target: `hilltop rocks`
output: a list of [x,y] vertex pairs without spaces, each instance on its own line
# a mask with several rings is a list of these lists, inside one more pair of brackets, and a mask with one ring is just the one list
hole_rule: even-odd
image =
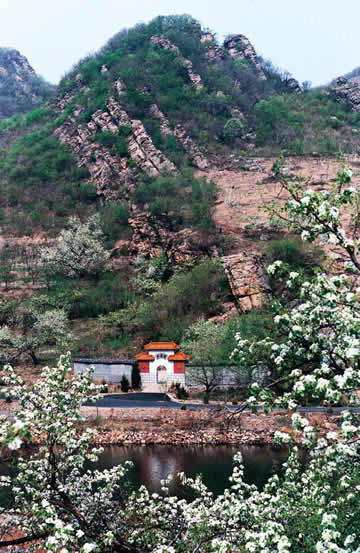
[[297,94],[302,93],[302,90],[299,83],[296,79],[291,77],[286,82],[286,92],[289,93]]
[[340,103],[344,104],[348,107],[354,112],[360,112],[360,88],[357,82],[354,82],[343,77],[339,77],[336,81],[334,86],[330,88],[327,94],[336,101]]
[[199,90],[203,87],[201,76],[194,71],[192,62],[186,58],[182,57],[181,53],[178,47],[171,42],[168,38],[162,35],[159,36],[155,35],[150,38],[150,43],[154,46],[166,50],[173,52],[179,59],[184,67],[186,68],[189,79],[194,86]]
[[266,77],[259,59],[253,46],[247,37],[241,34],[231,36],[224,41],[224,47],[232,58],[236,60],[249,60],[253,65],[256,69],[259,75],[262,80],[266,80]]
[[43,81],[38,77],[25,56],[21,55],[19,51],[11,48],[0,48],[0,117],[9,117],[17,113],[21,113],[34,108],[44,100],[50,96],[54,89],[54,87]]
[[8,48],[0,48],[0,78],[11,78],[17,82],[19,91],[21,91],[26,94],[32,94],[29,84],[29,80],[35,77],[36,75],[34,70],[29,63],[26,57],[20,54],[20,52],[14,49]]
[[210,32],[203,32],[201,36],[200,41],[205,44],[206,48],[206,54],[207,60],[211,63],[217,63],[222,61],[227,58],[227,54],[224,49],[220,48],[216,43],[215,36]]

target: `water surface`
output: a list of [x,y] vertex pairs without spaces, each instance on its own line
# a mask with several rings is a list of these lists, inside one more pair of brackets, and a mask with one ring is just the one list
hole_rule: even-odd
[[[96,465],[99,469],[110,468],[127,460],[132,461],[134,465],[129,472],[129,478],[136,487],[143,483],[150,491],[159,491],[161,487],[160,481],[170,475],[174,476],[180,472],[193,477],[199,474],[203,474],[203,480],[210,490],[217,494],[222,493],[228,483],[228,479],[232,472],[234,455],[240,451],[243,457],[244,467],[244,477],[247,483],[255,484],[262,487],[271,474],[278,471],[281,465],[287,458],[287,451],[283,449],[275,449],[270,447],[248,446],[213,446],[209,445],[199,446],[169,446],[165,445],[145,446],[115,446],[107,447]],[[178,493],[180,490],[178,482],[174,479],[170,487],[171,493]]]
[[[170,475],[174,477],[169,487],[172,494],[190,497],[188,492],[185,492],[175,477],[177,473],[183,472],[188,476],[194,477],[199,474],[203,475],[203,480],[210,490],[217,494],[222,493],[229,483],[228,479],[233,469],[233,457],[238,452],[242,453],[244,465],[244,478],[247,483],[254,484],[261,488],[272,474],[279,471],[280,466],[287,459],[287,450],[268,447],[250,446],[213,446],[209,445],[199,446],[170,446],[164,445],[144,446],[131,445],[127,446],[107,446],[96,464],[91,462],[90,467],[102,470],[116,466],[128,460],[132,461],[133,465],[128,472],[128,483],[136,488],[143,484],[152,492],[159,492],[161,488],[161,480],[165,479]],[[12,499],[8,489],[4,489],[0,494],[0,504],[4,505]],[[11,465],[4,462],[0,467],[0,475],[11,474]]]

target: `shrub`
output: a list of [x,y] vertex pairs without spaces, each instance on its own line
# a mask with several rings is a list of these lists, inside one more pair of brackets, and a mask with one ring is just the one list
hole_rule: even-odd
[[142,206],[147,205],[150,212],[154,217],[164,220],[173,227],[181,227],[190,226],[202,229],[211,229],[213,226],[212,213],[216,195],[216,188],[215,184],[205,179],[200,179],[194,178],[190,172],[184,171],[179,176],[162,176],[152,179],[144,179],[144,182],[137,187],[134,193],[134,201]]
[[100,224],[103,232],[106,238],[106,242],[109,247],[112,247],[115,241],[125,236],[129,233],[130,228],[128,224],[129,212],[127,204],[124,202],[116,202],[108,204],[99,211],[100,215]]
[[227,139],[230,143],[243,135],[245,126],[243,121],[241,119],[233,118],[227,121],[224,126],[224,132],[223,132],[225,139]]
[[137,365],[134,365],[132,369],[131,382],[131,384],[132,388],[136,390],[141,389],[142,382],[141,381],[141,375],[139,369]]
[[107,148],[113,153],[121,157],[128,157],[129,153],[128,147],[128,143],[126,137],[130,130],[128,127],[120,127],[118,134],[113,133],[108,131],[98,131],[95,136],[95,140]]
[[122,392],[127,393],[129,390],[129,381],[125,375],[123,375],[120,383],[121,389]]
[[188,399],[189,395],[187,391],[181,384],[177,382],[175,385],[175,392],[177,399],[181,400],[186,399]]
[[292,269],[302,269],[308,272],[312,272],[315,267],[320,265],[324,258],[324,253],[318,246],[311,244],[304,243],[298,236],[287,236],[287,237],[275,240],[268,241],[263,247],[266,256],[269,263],[270,264],[277,260],[279,260],[287,264]]

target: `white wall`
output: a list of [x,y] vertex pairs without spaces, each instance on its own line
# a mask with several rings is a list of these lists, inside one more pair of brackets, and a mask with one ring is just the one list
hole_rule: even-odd
[[114,362],[112,363],[88,362],[84,362],[74,361],[74,368],[75,374],[78,374],[84,372],[90,368],[88,367],[94,367],[93,379],[110,383],[120,383],[124,374],[128,379],[131,384],[132,368],[132,364],[122,363],[118,363]]
[[155,361],[150,361],[149,366],[149,373],[142,373],[141,376],[143,386],[152,386],[158,384],[157,375],[157,370],[159,366],[166,366],[166,373],[162,375],[163,380],[164,380],[163,384],[165,387],[178,382],[183,385],[185,384],[185,374],[174,374],[174,363],[166,359],[157,359],[157,354],[164,354],[168,357],[174,354],[176,352],[173,350],[156,350],[148,352],[155,357]]

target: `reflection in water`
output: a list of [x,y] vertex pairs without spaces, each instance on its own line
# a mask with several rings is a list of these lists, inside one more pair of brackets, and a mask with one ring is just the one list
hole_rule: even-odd
[[[234,454],[240,451],[243,457],[244,467],[244,476],[246,481],[262,487],[271,474],[277,471],[282,463],[286,460],[288,451],[256,446],[173,446],[158,445],[154,446],[117,446],[107,447],[96,465],[99,469],[110,468],[127,460],[132,461],[134,465],[129,474],[129,478],[135,486],[144,484],[152,491],[159,491],[161,487],[160,481],[170,475],[174,476],[180,472],[193,477],[198,474],[202,474],[204,482],[214,493],[218,494],[222,492],[228,484],[228,479],[232,472]],[[170,485],[170,492],[179,493],[180,489],[178,483],[175,478]]]
[[[249,446],[173,446],[157,445],[155,446],[116,446],[106,447],[97,464],[91,463],[91,467],[100,469],[110,468],[127,460],[132,461],[134,465],[128,473],[130,484],[137,487],[143,483],[151,491],[160,491],[161,486],[160,481],[166,478],[170,475],[174,476],[181,471],[192,477],[202,473],[204,483],[216,494],[221,494],[228,485],[228,479],[232,472],[233,464],[233,456],[240,451],[243,457],[244,467],[244,477],[247,482],[262,487],[271,474],[278,471],[280,466],[287,459],[287,450],[267,447]],[[174,478],[169,487],[171,493],[183,496],[185,492]],[[0,505],[4,506],[12,500],[8,489],[4,488],[0,493]],[[11,474],[11,467],[5,463],[0,465],[0,475]]]

